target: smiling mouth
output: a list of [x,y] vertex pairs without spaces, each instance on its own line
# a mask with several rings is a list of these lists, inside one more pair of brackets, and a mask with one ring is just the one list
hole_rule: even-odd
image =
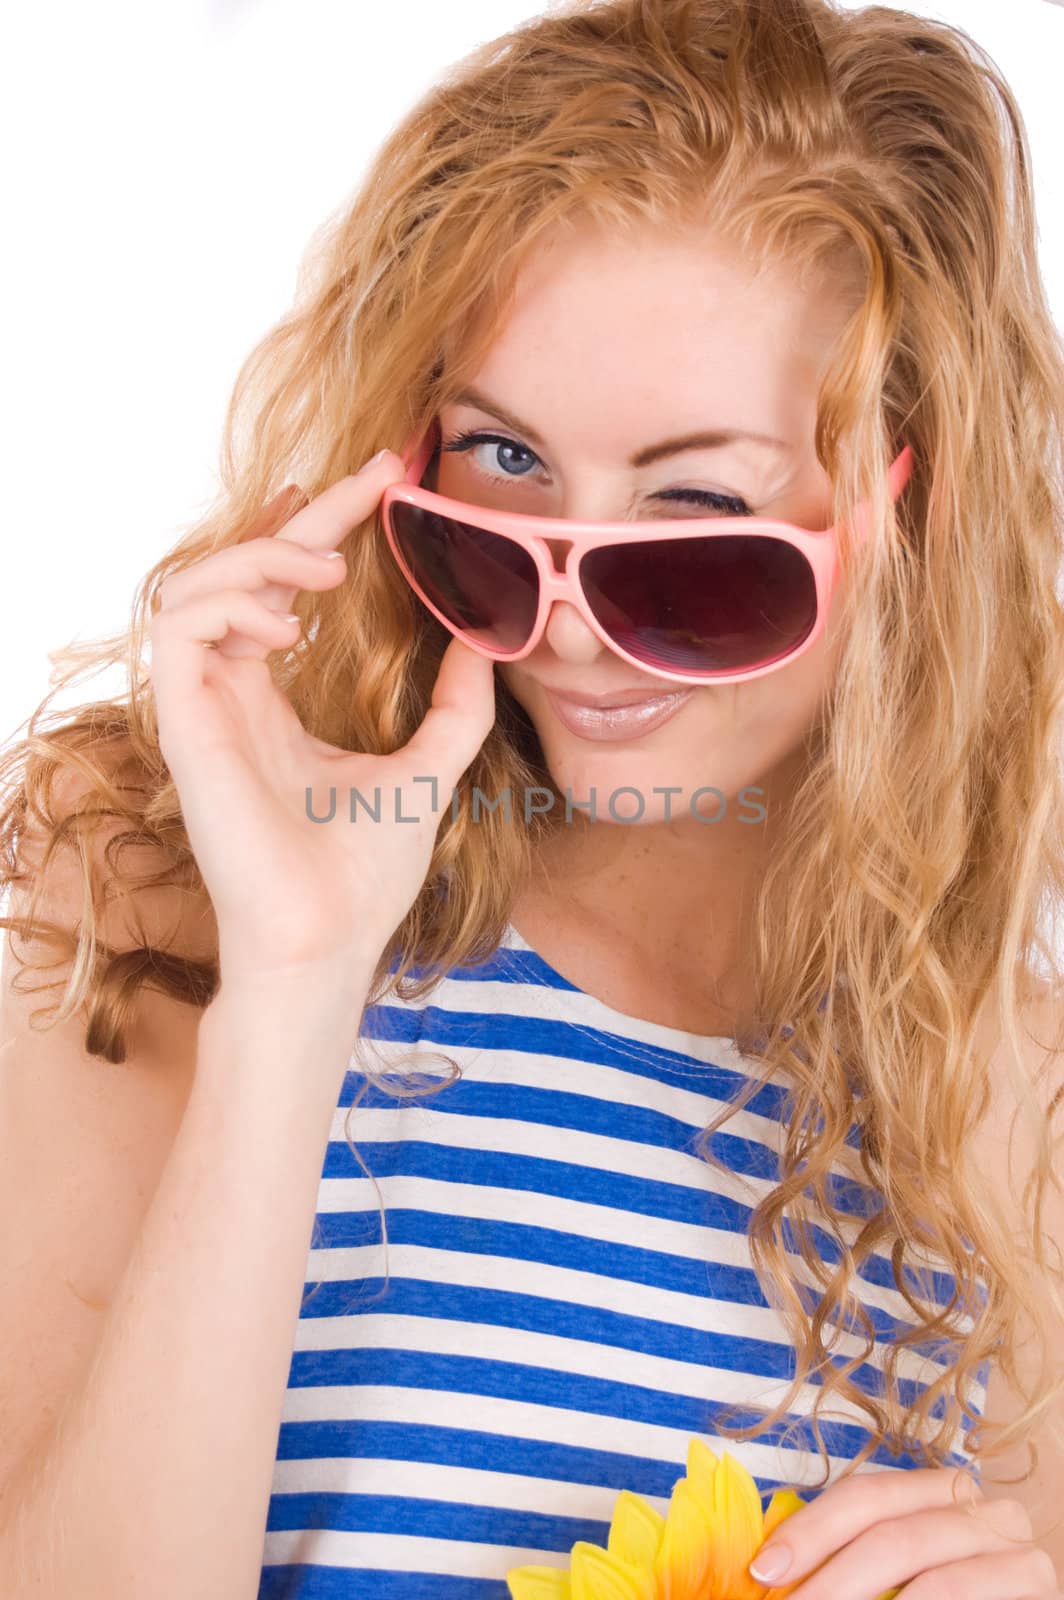
[[644,694],[638,699],[621,705],[596,705],[559,698],[551,691],[546,691],[547,700],[554,717],[571,735],[584,740],[600,743],[621,742],[637,740],[670,722],[690,699],[694,688],[682,687],[650,697]]
[[614,710],[663,700],[683,691],[683,685],[678,685],[672,689],[664,686],[660,689],[648,690],[637,689],[600,695],[554,690],[544,685],[544,692],[563,703],[592,710]]

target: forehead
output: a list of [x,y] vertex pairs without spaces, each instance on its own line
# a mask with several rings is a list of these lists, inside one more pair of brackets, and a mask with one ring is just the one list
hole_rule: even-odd
[[744,427],[796,439],[814,427],[816,388],[846,314],[840,297],[828,288],[804,285],[775,262],[757,269],[703,227],[617,233],[583,222],[555,231],[534,249],[519,271],[511,304],[477,370],[475,384],[526,418],[552,426],[602,432],[612,440],[714,425]]

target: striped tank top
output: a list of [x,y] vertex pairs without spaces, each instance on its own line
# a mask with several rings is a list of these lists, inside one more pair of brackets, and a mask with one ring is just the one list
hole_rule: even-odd
[[[590,996],[562,977],[510,926],[488,962],[452,970],[415,1003],[390,996],[365,1010],[356,1057],[370,1068],[347,1071],[327,1144],[281,1424],[265,1534],[260,1600],[509,1600],[506,1571],[526,1565],[567,1567],[576,1540],[605,1546],[618,1491],[632,1489],[664,1516],[694,1433],[744,1464],[766,1500],[779,1483],[822,1485],[823,1459],[807,1421],[815,1391],[807,1381],[787,1422],[751,1441],[716,1440],[714,1418],[736,1403],[775,1404],[796,1367],[785,1324],[761,1294],[746,1239],[748,1215],[776,1173],[783,1083],[770,1080],[714,1134],[709,1147],[728,1167],[723,1174],[698,1155],[692,1141],[754,1070],[732,1042],[635,1019]],[[913,1321],[886,1257],[870,1256],[859,1273],[859,1297],[877,1332],[875,1349],[851,1377],[864,1392],[877,1392],[890,1330]],[[869,1439],[866,1413],[833,1397],[820,1413],[833,1479]],[[902,1395],[925,1389],[934,1353],[901,1352]],[[880,1445],[858,1471],[908,1470],[922,1463]],[[920,1291],[947,1302],[955,1281],[928,1258]],[[859,1215],[861,1185],[840,1169],[836,1204]],[[988,1362],[966,1396],[977,1415],[985,1403]],[[840,1331],[834,1360],[859,1352],[865,1341]],[[394,1094],[412,1072],[415,1084],[442,1084],[424,1096]],[[950,1462],[969,1462],[962,1422]],[[821,1233],[817,1245],[835,1262],[839,1249]]]

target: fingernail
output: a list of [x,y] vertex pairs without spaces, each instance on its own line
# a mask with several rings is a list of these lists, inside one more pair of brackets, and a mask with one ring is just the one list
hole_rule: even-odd
[[364,464],[360,471],[367,471],[380,461],[388,452],[388,447],[385,447],[380,450]]
[[765,1546],[749,1566],[749,1572],[758,1581],[774,1581],[787,1571],[791,1560],[791,1553],[788,1547],[782,1544]]

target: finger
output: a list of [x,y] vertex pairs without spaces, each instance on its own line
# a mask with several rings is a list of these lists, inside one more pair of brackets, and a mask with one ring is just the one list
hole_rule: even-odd
[[[1060,1593],[1055,1564],[1048,1552],[1036,1545],[1031,1545],[1024,1552],[1004,1551],[984,1553],[966,1560],[952,1563],[935,1572],[936,1579],[941,1581],[941,1593],[963,1595],[965,1600],[997,1600],[1003,1596],[1016,1596],[1023,1600],[1058,1600]],[[904,1600],[905,1589],[898,1600]]]
[[265,651],[290,646],[298,634],[298,622],[288,622],[241,589],[215,591],[177,608],[157,613],[151,625],[151,679],[153,685],[160,742],[176,751],[187,737],[197,738],[203,717],[205,646],[223,639],[231,629],[258,640]]
[[[386,449],[355,474],[343,479],[308,504],[306,494],[295,485],[287,486],[264,507],[235,543],[166,578],[153,599],[153,615],[219,584],[267,587],[260,597],[275,610],[289,610],[297,587],[324,587],[340,581],[344,568],[342,553],[322,567],[328,578],[314,578],[314,565],[299,569],[284,565],[285,555],[293,549],[311,557],[332,555],[339,540],[354,526],[368,517],[389,482],[403,479],[406,471],[400,459]],[[270,560],[270,550],[281,550],[281,555]],[[249,567],[244,564],[251,558],[255,564]]]
[[275,537],[261,537],[252,541],[224,548],[165,579],[160,589],[160,610],[165,611],[220,588],[244,588],[251,591],[270,586],[278,588],[277,600],[263,593],[256,597],[275,610],[281,604],[280,593],[286,595],[283,606],[288,607],[292,596],[298,588],[325,588],[337,581],[347,568],[341,552],[323,555]]
[[[948,1507],[959,1509],[973,1496],[985,1500],[984,1491],[961,1469],[925,1468],[902,1472],[885,1471],[850,1477],[830,1486],[826,1492],[789,1516],[776,1534],[762,1546],[748,1570],[756,1580],[792,1583],[818,1568],[832,1553],[884,1518],[903,1516],[925,1508]],[[777,1551],[786,1559],[786,1566],[769,1558]]]
[[344,477],[323,491],[288,521],[276,537],[296,543],[313,550],[326,551],[335,548],[349,532],[373,513],[388,483],[405,481],[406,471],[399,457],[389,450],[365,464],[358,473]]
[[426,776],[437,776],[446,791],[453,788],[472,761],[494,723],[496,716],[493,662],[465,646],[459,638],[453,638],[444,652],[433,690],[430,708],[419,727],[405,746],[405,754],[413,759]]
[[265,505],[240,536],[242,542],[254,538],[273,535],[297,512],[309,503],[308,497],[299,485],[287,485]]
[[[837,1596],[850,1596],[854,1600],[876,1600],[887,1589],[955,1562],[973,1561],[973,1570],[983,1564],[974,1560],[1002,1552],[1022,1559],[1029,1580],[1037,1563],[1037,1548],[1030,1542],[1030,1525],[1015,1524],[1010,1533],[999,1531],[982,1518],[960,1515],[956,1507],[925,1510],[879,1520],[833,1554],[806,1579],[788,1592],[788,1600],[837,1600]],[[965,1600],[975,1600],[981,1590],[958,1587],[956,1593],[965,1595]],[[985,1592],[992,1600],[1011,1591],[987,1586]]]

